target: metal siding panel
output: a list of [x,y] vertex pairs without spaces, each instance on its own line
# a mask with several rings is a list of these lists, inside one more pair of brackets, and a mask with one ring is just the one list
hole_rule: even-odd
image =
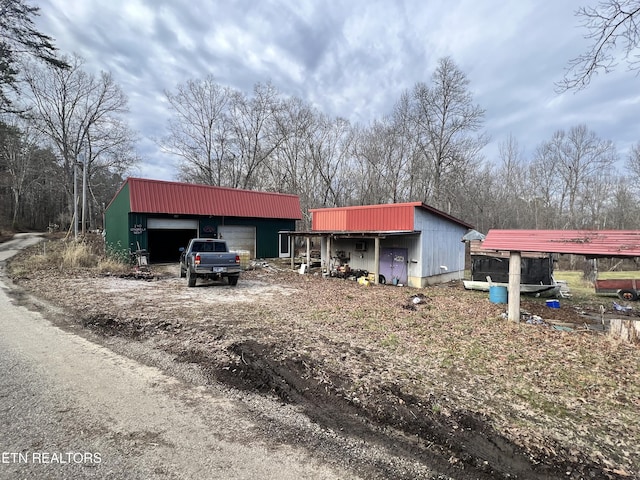
[[346,211],[342,209],[328,209],[326,210],[320,210],[312,212],[312,229],[315,230],[340,231],[346,231]]
[[347,212],[346,230],[361,231],[390,231],[413,230],[413,206],[389,204],[390,205],[364,207],[345,211]]
[[107,252],[116,255],[120,255],[129,251],[129,227],[128,214],[130,210],[130,204],[129,185],[125,183],[111,201],[105,212],[105,240]]
[[[344,207],[311,210],[313,217],[312,230],[325,231],[405,231],[420,230],[414,226],[414,213],[417,209],[456,225],[466,230],[470,225],[445,213],[428,206],[420,202],[411,202],[409,203],[370,205],[366,206]],[[338,211],[347,216],[344,225],[340,222],[327,220],[330,213],[338,215]]]
[[[465,244],[460,240],[466,231],[466,227],[452,222],[445,218],[440,217],[425,210],[416,210],[416,229],[422,231],[421,239],[422,261],[420,276],[424,278],[436,275],[464,270],[464,260]],[[441,269],[441,265],[447,267],[446,272]]]

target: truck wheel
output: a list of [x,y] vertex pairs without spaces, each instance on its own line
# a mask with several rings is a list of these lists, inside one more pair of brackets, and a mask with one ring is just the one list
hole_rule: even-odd
[[190,269],[187,269],[186,274],[187,281],[188,287],[194,287],[196,284],[196,275],[192,273]]
[[186,276],[186,271],[180,265],[179,270],[179,274],[180,278],[185,278]]
[[618,292],[618,297],[623,300],[630,301],[637,301],[638,299],[638,294],[636,291],[627,289],[623,289]]
[[229,285],[234,286],[236,286],[238,282],[239,278],[239,276],[237,275],[227,276],[229,284]]

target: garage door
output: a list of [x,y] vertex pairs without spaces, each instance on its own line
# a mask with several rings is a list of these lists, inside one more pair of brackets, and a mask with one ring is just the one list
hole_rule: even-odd
[[255,258],[256,246],[256,236],[255,227],[251,226],[218,226],[218,236],[226,241],[230,250],[246,250],[250,252],[250,258]]

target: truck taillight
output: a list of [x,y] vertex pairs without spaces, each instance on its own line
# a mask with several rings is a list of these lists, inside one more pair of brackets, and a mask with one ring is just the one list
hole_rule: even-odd
[[198,265],[201,263],[201,258],[199,254],[196,254],[194,261],[195,264]]
[[235,259],[235,263],[240,264],[240,256],[238,255],[236,255]]

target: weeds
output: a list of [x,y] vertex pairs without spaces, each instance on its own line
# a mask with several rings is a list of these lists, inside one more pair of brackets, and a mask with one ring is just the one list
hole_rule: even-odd
[[95,270],[99,274],[119,274],[129,272],[129,265],[117,257],[110,257],[105,255],[100,241],[91,241],[95,239],[86,239],[81,241],[55,240],[45,242],[26,250],[10,263],[10,274],[14,277],[21,277],[40,271],[53,269],[61,271],[71,271],[81,269]]

